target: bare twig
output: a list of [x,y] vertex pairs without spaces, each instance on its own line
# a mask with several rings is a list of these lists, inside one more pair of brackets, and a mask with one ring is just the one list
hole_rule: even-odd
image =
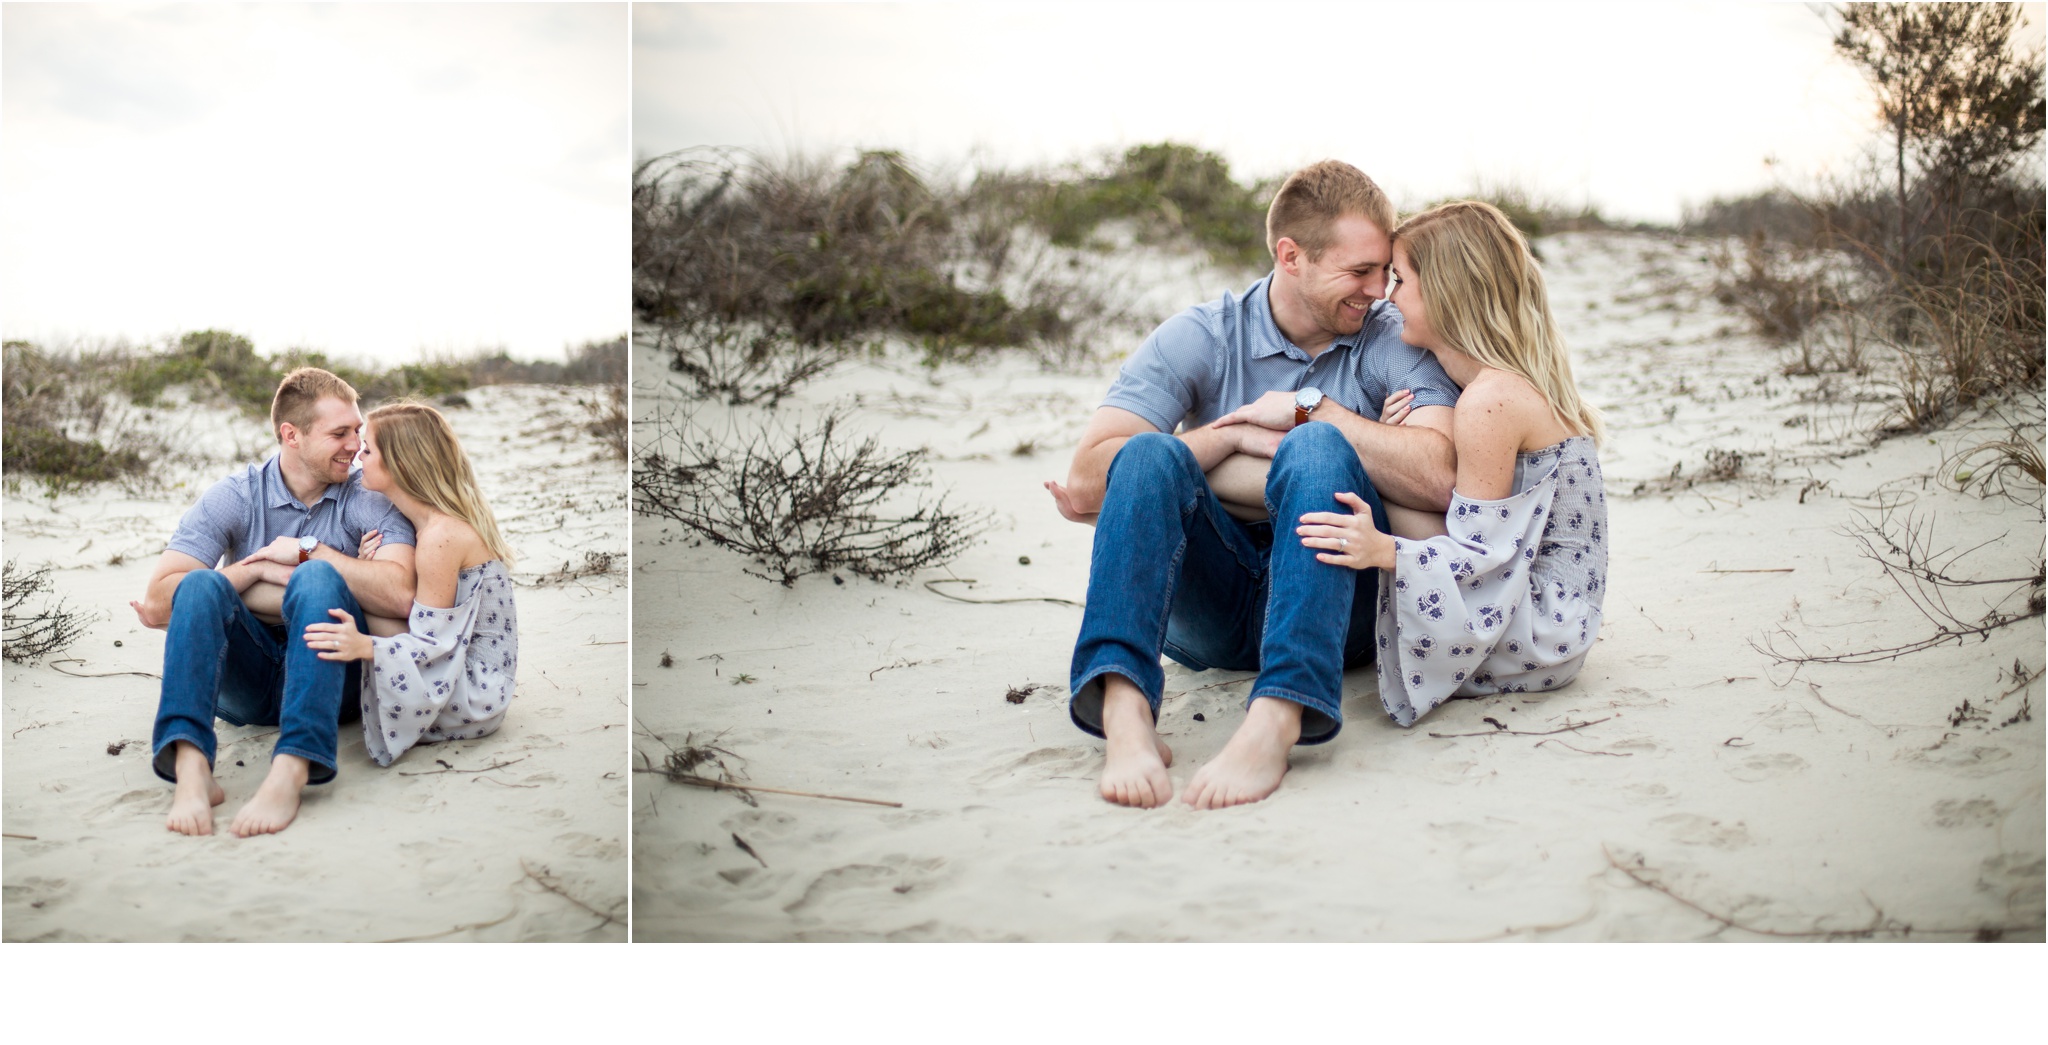
[[1497,730],[1484,732],[1453,734],[1443,734],[1432,732],[1428,734],[1431,738],[1444,739],[1469,737],[1516,736],[1546,736],[1579,730],[1610,720],[1613,716],[1576,724],[1570,723],[1558,729],[1542,731]]
[[615,915],[602,911],[579,899],[568,892],[558,883],[544,866],[538,873],[522,857],[520,865],[526,876],[542,886],[546,890],[559,896],[578,907],[602,919],[598,926],[593,926],[592,931],[608,924],[623,924]]
[[516,904],[511,911],[497,919],[487,922],[471,923],[457,926],[435,933],[409,937],[388,939],[380,942],[391,943],[417,942],[441,938],[458,932],[471,931],[492,927],[507,921],[517,913],[518,908]]
[[98,673],[86,673],[69,671],[60,665],[67,663],[85,663],[81,658],[65,658],[61,660],[51,662],[48,666],[68,676],[83,678],[93,678],[123,676],[135,676],[156,679],[161,679],[161,675],[154,673],[138,671],[125,671]]
[[1579,748],[1559,740],[1551,739],[1541,741],[1535,746],[1540,747],[1546,744],[1556,744],[1578,753],[1590,755],[1601,755],[1615,757],[1632,757],[1633,752],[1590,751]]
[[1868,936],[1878,933],[1937,935],[1966,935],[1984,939],[1995,939],[2007,933],[2024,931],[2024,927],[1983,926],[1974,928],[1938,929],[1917,928],[1909,925],[1884,925],[1875,920],[1872,925],[1858,929],[1791,931],[1760,928],[1742,923],[1679,895],[1671,889],[1647,875],[1647,868],[1641,868],[1641,857],[1637,859],[1638,867],[1631,867],[1621,861],[1603,844],[1602,849],[1610,865],[1637,883],[1660,893],[1724,927],[1760,935],[1785,938],[1828,938]]
[[482,773],[504,768],[522,761],[531,756],[523,756],[507,762],[495,762],[491,765],[476,769],[459,769],[449,766],[438,770],[410,772],[401,771],[399,775],[410,776],[438,775],[449,773]]
[[903,804],[899,802],[853,797],[719,781],[701,777],[673,774],[660,769],[636,768],[635,772],[665,775],[671,782],[716,790],[737,790],[772,793],[869,804],[897,808],[901,808]]
[[1022,597],[995,599],[972,599],[940,591],[933,585],[945,583],[957,583],[970,584],[977,583],[975,579],[957,578],[944,578],[925,582],[924,587],[932,593],[951,600],[974,604],[998,604],[1032,602],[1047,602],[1081,608],[1085,608],[1083,603],[1055,597]]

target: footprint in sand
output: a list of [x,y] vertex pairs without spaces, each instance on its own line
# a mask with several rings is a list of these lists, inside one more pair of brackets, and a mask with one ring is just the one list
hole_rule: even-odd
[[1967,800],[1947,799],[1934,803],[1929,820],[1933,826],[1944,828],[1979,827],[1994,824],[2000,811],[1992,800],[1982,797]]
[[816,916],[821,908],[828,906],[840,907],[863,900],[893,899],[929,886],[938,879],[938,872],[945,862],[944,858],[915,859],[900,855],[890,855],[880,864],[851,864],[831,869],[815,878],[798,900],[784,907],[785,912],[800,916]]
[[1731,824],[1694,814],[1678,813],[1656,819],[1653,823],[1665,830],[1672,839],[1685,845],[1703,845],[1726,850],[1742,848],[1752,845],[1754,841],[1745,824],[1739,821]]
[[1039,748],[998,767],[986,770],[970,778],[973,784],[984,787],[1010,783],[1019,780],[1044,781],[1063,779],[1093,779],[1094,771],[1099,770],[1102,756],[1092,748],[1080,746]]
[[1808,764],[1802,757],[1789,753],[1748,756],[1739,765],[1728,768],[1729,775],[1746,782],[1761,782],[1785,777],[1804,771]]
[[170,807],[171,788],[167,785],[162,789],[131,790],[88,811],[85,817],[90,820],[102,818],[108,815],[131,816],[143,814],[166,815]]

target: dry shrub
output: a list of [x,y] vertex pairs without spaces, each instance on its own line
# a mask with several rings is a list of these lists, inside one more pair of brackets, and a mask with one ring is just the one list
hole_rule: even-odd
[[0,656],[11,662],[33,664],[68,649],[95,619],[95,615],[66,609],[61,597],[53,605],[46,599],[39,600],[40,606],[30,607],[31,597],[50,594],[54,590],[48,566],[26,572],[19,570],[13,560],[7,560],[0,568],[4,578],[4,639],[0,639]]
[[834,412],[813,427],[781,427],[717,437],[696,427],[685,414],[648,421],[653,433],[633,468],[634,509],[640,514],[669,519],[702,539],[752,558],[764,571],[755,574],[791,587],[799,576],[842,569],[877,581],[948,563],[975,541],[988,524],[982,517],[950,509],[944,494],[928,499],[924,450],[888,453],[874,437],[852,440],[843,433],[844,416]]
[[772,408],[806,382],[825,373],[845,356],[839,348],[789,341],[780,342],[765,334],[737,326],[700,322],[684,322],[654,328],[655,348],[669,357],[668,368],[689,378],[695,398],[719,398],[731,405],[759,404]]

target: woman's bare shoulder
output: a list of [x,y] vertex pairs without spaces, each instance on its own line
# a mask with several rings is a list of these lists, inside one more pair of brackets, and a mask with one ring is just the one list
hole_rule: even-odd
[[487,547],[474,528],[464,520],[445,513],[437,513],[419,532],[418,537],[423,551],[431,547],[437,553],[436,558],[452,562],[459,568],[465,568],[487,562],[491,557]]

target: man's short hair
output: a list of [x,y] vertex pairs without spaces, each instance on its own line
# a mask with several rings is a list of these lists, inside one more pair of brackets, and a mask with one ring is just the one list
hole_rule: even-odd
[[301,367],[287,374],[280,383],[273,399],[270,414],[273,433],[282,441],[281,424],[289,422],[302,431],[310,425],[315,415],[317,402],[324,398],[336,398],[352,405],[358,402],[357,392],[348,383],[329,371],[314,367]]
[[1280,238],[1294,239],[1311,260],[1318,260],[1334,239],[1334,224],[1341,216],[1354,215],[1367,219],[1389,236],[1395,224],[1395,210],[1383,191],[1358,168],[1338,160],[1325,160],[1292,173],[1273,198],[1267,217],[1267,241],[1270,252],[1276,253]]

